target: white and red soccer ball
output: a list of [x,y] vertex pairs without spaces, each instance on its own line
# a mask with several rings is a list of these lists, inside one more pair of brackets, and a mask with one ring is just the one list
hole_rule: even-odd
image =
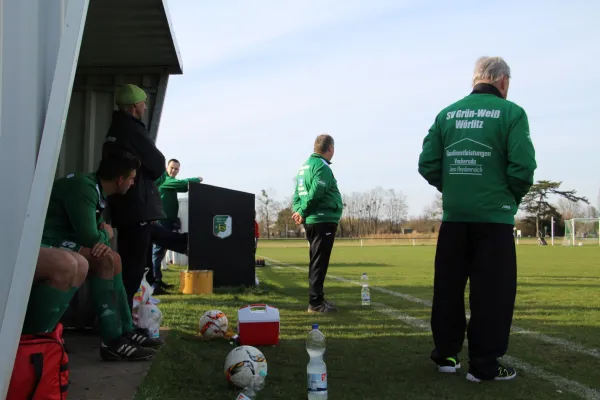
[[201,317],[199,323],[199,331],[200,335],[207,339],[210,339],[220,337],[225,337],[228,331],[229,324],[227,316],[223,312],[219,310],[211,310],[205,312]]

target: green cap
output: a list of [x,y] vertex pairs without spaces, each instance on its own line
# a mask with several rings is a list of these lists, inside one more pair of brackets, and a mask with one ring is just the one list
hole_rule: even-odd
[[138,103],[146,100],[147,96],[143,90],[137,86],[132,84],[126,84],[118,88],[115,94],[115,101],[117,105],[130,105]]

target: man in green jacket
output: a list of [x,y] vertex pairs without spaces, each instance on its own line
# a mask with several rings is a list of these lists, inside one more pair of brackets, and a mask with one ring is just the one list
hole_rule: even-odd
[[149,360],[155,352],[150,348],[161,346],[162,341],[148,337],[143,331],[134,329],[129,304],[130,300],[123,285],[121,257],[110,248],[110,242],[114,235],[112,227],[103,221],[102,214],[107,203],[107,196],[118,196],[126,193],[133,184],[140,162],[130,155],[103,157],[96,173],[82,174],[72,174],[54,181],[48,207],[42,237],[42,245],[68,250],[78,253],[88,261],[89,267],[92,299],[99,320],[101,340],[100,355],[103,360]]
[[[165,173],[155,182],[159,189],[166,218],[157,222],[163,230],[167,230],[170,232],[178,231],[180,228],[178,221],[179,203],[177,193],[184,193],[188,192],[190,182],[199,183],[203,181],[202,177],[183,179],[176,178],[180,170],[180,162],[176,159],[171,159],[168,163]],[[172,239],[164,242],[155,241],[153,245],[152,256],[152,263],[154,278],[153,286],[156,294],[167,294],[166,290],[172,286],[162,281],[162,274],[161,265],[166,253],[166,250],[171,248],[167,245],[175,241],[184,240],[187,248],[187,234],[180,234],[181,239],[173,237]],[[153,228],[159,228],[154,225]],[[163,234],[162,237],[168,236]]]
[[[463,345],[466,327],[469,346],[469,371],[466,378],[472,381],[513,379],[516,375],[514,368],[500,365],[497,360],[507,352],[516,294],[516,253],[513,235],[514,217],[521,201],[531,187],[537,166],[526,113],[521,107],[507,100],[511,70],[501,57],[482,57],[476,61],[472,93],[442,110],[437,116],[424,140],[419,162],[419,173],[443,195],[443,214],[435,258],[434,294],[432,309],[431,325],[435,347],[431,356],[442,372],[455,372],[460,366],[458,355]],[[470,279],[470,302],[471,316],[467,329],[464,304],[464,289]]]
[[336,180],[330,166],[334,151],[334,139],[328,135],[321,135],[316,138],[314,145],[314,152],[302,166],[297,175],[295,192],[293,198],[293,218],[297,224],[304,224],[307,239],[310,245],[309,284],[309,303],[308,312],[328,312],[337,311],[336,307],[330,302],[325,300],[323,288],[338,225],[343,209],[342,197],[338,189]]

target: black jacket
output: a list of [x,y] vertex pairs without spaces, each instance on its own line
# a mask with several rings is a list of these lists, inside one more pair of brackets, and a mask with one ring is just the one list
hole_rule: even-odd
[[165,171],[165,158],[150,139],[149,134],[143,122],[122,111],[114,111],[111,124],[104,143],[102,151],[103,157],[120,152],[127,152],[136,156],[141,161],[141,167],[137,172],[134,184],[125,195],[114,195],[107,198],[110,209],[111,222],[116,228],[143,222],[147,222],[166,218],[158,189],[154,181],[160,177]]

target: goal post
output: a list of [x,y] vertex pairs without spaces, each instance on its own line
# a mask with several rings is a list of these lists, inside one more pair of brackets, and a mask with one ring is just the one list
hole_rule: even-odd
[[575,246],[587,244],[600,245],[600,218],[573,218],[565,221],[565,232],[563,240],[563,246]]

